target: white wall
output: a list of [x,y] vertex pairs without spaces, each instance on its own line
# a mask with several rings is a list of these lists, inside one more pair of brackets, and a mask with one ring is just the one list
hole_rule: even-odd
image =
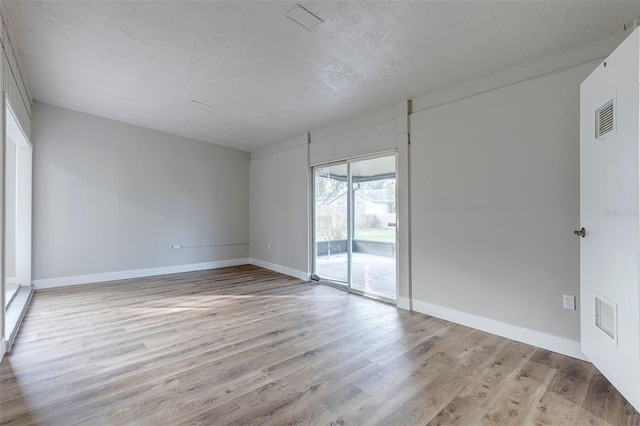
[[286,143],[286,150],[252,155],[250,170],[250,213],[251,257],[255,264],[308,280],[309,266],[309,235],[308,231],[309,217],[309,173],[306,135]]
[[376,153],[396,149],[397,145],[396,137],[397,131],[397,107],[391,107],[341,124],[312,132],[310,136],[310,164],[313,166],[325,163],[333,162]]
[[420,112],[411,115],[411,160],[412,268],[414,305],[417,309],[481,327],[484,319],[579,342],[579,312],[562,309],[562,294],[579,295],[579,241],[571,232],[579,227],[579,84],[598,63],[589,63],[562,72],[530,80]]
[[[33,215],[33,274],[34,282],[60,277],[74,277],[117,272],[193,264],[247,258],[249,251],[249,153],[146,129],[41,103],[35,103],[32,136],[34,147]],[[239,244],[227,246],[171,249],[172,244],[192,245]]]

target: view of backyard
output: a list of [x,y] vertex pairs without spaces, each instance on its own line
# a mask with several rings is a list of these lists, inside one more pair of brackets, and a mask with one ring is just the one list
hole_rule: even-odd
[[[395,299],[396,285],[396,185],[394,169],[394,158],[390,156],[352,163],[350,168],[345,164],[338,164],[324,168],[316,169],[314,181],[315,203],[314,217],[315,231],[315,273],[322,279],[372,295],[383,297],[391,300]],[[349,235],[348,230],[349,219],[353,221],[353,235]]]
[[[354,184],[353,196],[354,210],[354,240],[395,243],[395,179],[380,179]],[[343,240],[347,238],[347,185],[345,181],[329,177],[321,177],[316,179],[316,242],[322,242]]]
[[358,240],[383,242],[394,243],[396,242],[396,232],[395,228],[387,228],[383,229],[371,228],[367,228],[365,229],[356,229],[354,233],[354,239]]

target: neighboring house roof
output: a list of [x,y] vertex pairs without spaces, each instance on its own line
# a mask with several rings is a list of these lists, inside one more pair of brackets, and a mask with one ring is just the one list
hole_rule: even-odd
[[387,194],[384,189],[368,190],[364,190],[360,190],[355,193],[364,197],[372,201],[383,202],[393,202],[394,200],[387,200]]

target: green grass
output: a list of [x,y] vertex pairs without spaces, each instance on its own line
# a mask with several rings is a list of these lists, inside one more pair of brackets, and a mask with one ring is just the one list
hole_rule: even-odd
[[355,229],[355,239],[358,240],[395,243],[395,239],[396,235],[395,228],[382,229],[374,228],[367,228],[363,229]]

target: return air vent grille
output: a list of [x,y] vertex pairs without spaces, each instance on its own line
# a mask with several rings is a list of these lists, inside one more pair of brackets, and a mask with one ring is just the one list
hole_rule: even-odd
[[613,98],[596,111],[596,138],[600,139],[604,139],[608,136],[614,133],[615,129],[615,103]]
[[595,296],[595,308],[596,326],[599,328],[612,338],[616,339],[616,307],[615,303],[603,300],[599,296]]

